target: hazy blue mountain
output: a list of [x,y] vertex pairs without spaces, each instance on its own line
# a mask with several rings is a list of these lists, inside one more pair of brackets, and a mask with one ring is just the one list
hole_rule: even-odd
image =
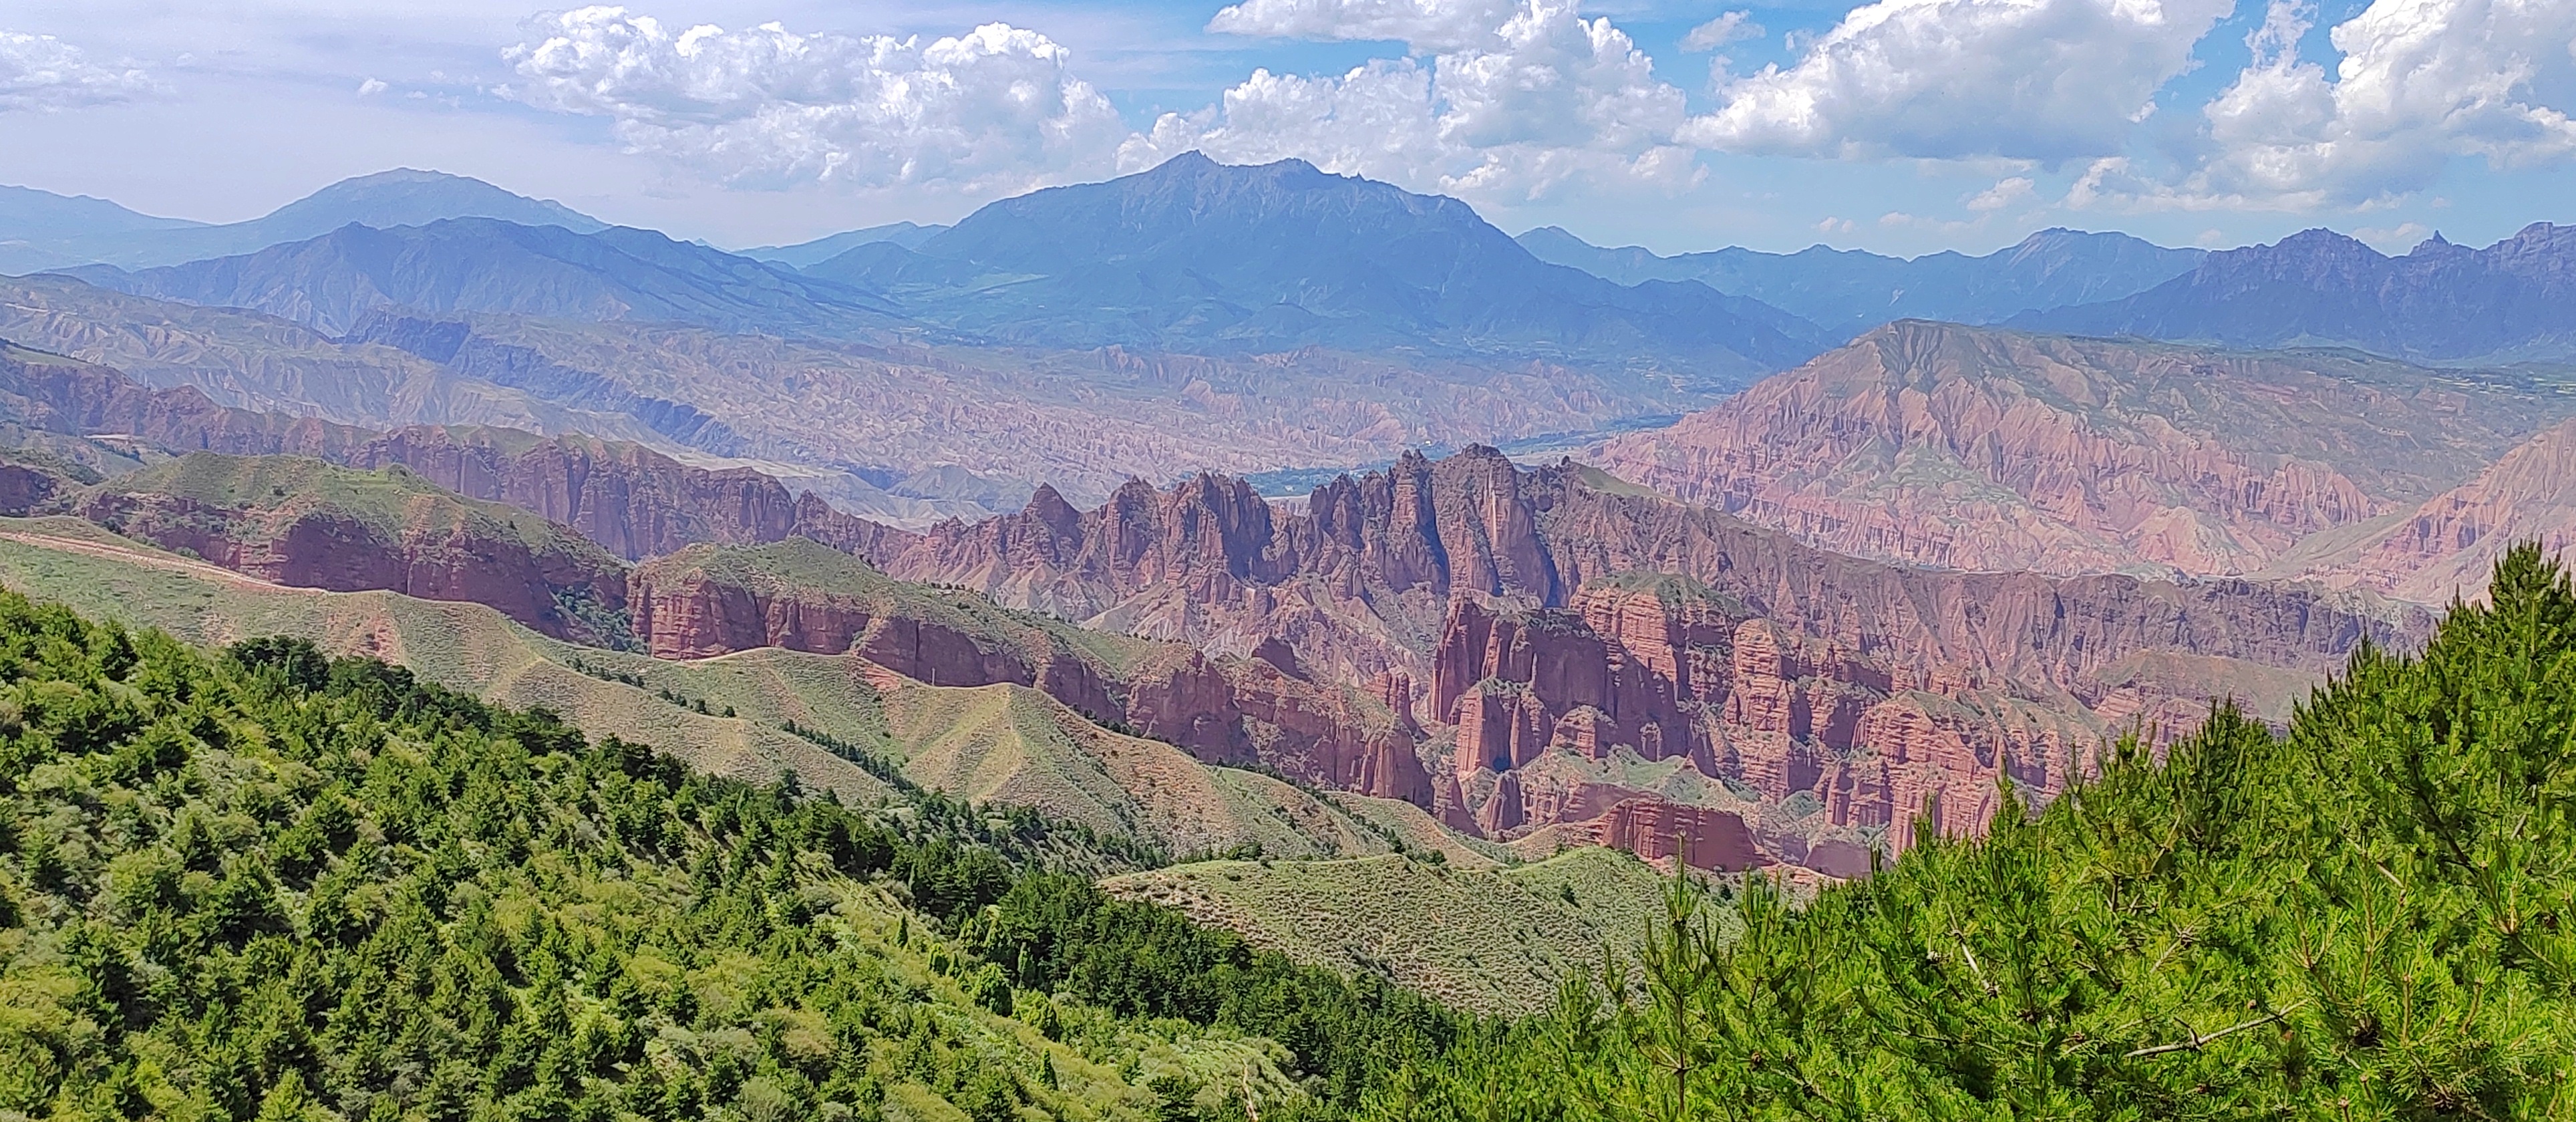
[[844,336],[896,322],[883,302],[864,293],[773,265],[670,239],[656,232],[617,227],[581,234],[559,226],[531,226],[484,218],[463,218],[383,230],[352,223],[318,237],[245,254],[135,271],[93,265],[67,272],[95,285],[129,293],[204,305],[248,308],[288,318],[333,335],[343,335],[375,309],[393,307],[431,314],[494,313],[589,321],[620,320],[685,324],[736,332]]
[[2483,250],[2459,246],[2435,235],[2403,256],[2389,257],[2352,238],[2324,229],[2308,230],[2273,244],[2212,253],[2190,272],[2127,298],[2018,316],[2012,325],[2075,334],[2118,335],[2251,346],[2337,345],[2423,361],[2514,361],[2576,358],[2576,227],[2537,223]]
[[141,214],[106,200],[85,196],[67,196],[31,188],[0,185],[0,275],[13,275],[86,262],[51,247],[78,239],[137,235],[201,227],[200,223]]
[[1559,227],[1541,227],[1517,239],[1539,259],[1582,269],[1623,285],[1655,280],[1695,280],[1727,293],[1757,299],[1848,334],[1906,317],[1978,324],[1998,322],[2025,311],[2120,298],[2137,293],[2192,269],[2206,251],[2164,248],[2124,234],[2052,229],[2036,232],[2017,245],[1978,257],[1949,251],[1908,259],[1818,245],[1789,255],[1734,248],[1664,257],[1638,247],[1607,249],[1591,245]]
[[782,246],[761,246],[735,251],[741,256],[803,268],[817,264],[862,245],[888,242],[905,248],[914,248],[930,238],[948,229],[945,225],[921,225],[906,221],[853,230],[806,242]]
[[[256,220],[217,225],[148,218],[109,204],[100,204],[142,222],[121,222],[90,207],[80,213],[101,215],[99,220],[83,223],[57,220],[49,232],[36,212],[21,223],[0,203],[0,243],[25,241],[24,260],[0,257],[0,272],[17,273],[82,264],[106,264],[133,269],[251,253],[268,247],[322,236],[352,223],[380,229],[418,225],[454,218],[486,218],[533,226],[552,226],[583,233],[605,230],[607,225],[556,202],[527,198],[472,178],[410,169],[397,169],[338,182]],[[49,203],[44,209],[69,216],[75,210]],[[66,204],[83,202],[51,195]]]
[[1695,283],[1654,282],[1630,287],[1540,260],[1456,199],[1412,194],[1387,184],[1327,174],[1297,159],[1255,167],[1223,166],[1192,152],[1146,172],[1102,183],[1054,188],[991,204],[911,249],[889,242],[866,243],[806,271],[880,292],[917,318],[1007,342],[1237,353],[1303,347],[1429,353],[1651,369],[1696,384],[1732,386],[1808,358],[1836,340],[1787,312]]

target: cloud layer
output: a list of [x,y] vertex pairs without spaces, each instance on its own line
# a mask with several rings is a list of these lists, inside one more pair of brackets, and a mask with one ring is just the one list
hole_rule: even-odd
[[1690,154],[1670,140],[1687,112],[1682,91],[1655,79],[1650,58],[1606,18],[1581,19],[1570,0],[1525,0],[1501,6],[1481,0],[1253,0],[1221,11],[1210,29],[1249,34],[1344,38],[1400,37],[1417,51],[1404,59],[1376,60],[1338,76],[1305,77],[1260,71],[1224,93],[1218,106],[1197,115],[1166,114],[1124,153],[1131,168],[1195,147],[1221,160],[1257,162],[1296,155],[1336,172],[1364,174],[1412,187],[1507,203],[1545,197],[1571,184],[1683,186],[1695,174]]
[[[1201,111],[1164,114],[1139,134],[1074,69],[1068,51],[1038,32],[996,23],[938,40],[798,33],[777,25],[678,28],[616,6],[540,17],[505,55],[516,74],[504,93],[537,108],[607,118],[628,147],[690,166],[727,185],[934,189],[981,196],[1143,167],[1192,148],[1235,163],[1301,157],[1327,168],[1495,204],[1685,189],[1703,176],[1698,153],[1965,162],[2006,175],[1991,189],[1960,197],[1967,214],[2056,206],[2312,208],[2360,203],[2422,189],[2458,156],[2521,167],[2576,156],[2576,0],[2380,0],[2330,33],[2342,58],[2334,73],[2299,56],[2311,16],[2298,0],[2277,0],[2250,41],[2253,62],[2149,150],[2140,130],[2234,0],[1879,0],[1854,8],[1785,62],[1737,76],[1721,57],[1701,112],[1609,18],[1582,16],[1575,0],[1247,0],[1216,10],[1208,31],[1264,38],[1400,42],[1405,50],[1332,75],[1254,71]],[[0,35],[0,108],[117,95],[130,78],[90,66],[52,39]],[[1691,30],[1680,46],[1700,53],[1765,33],[1738,10]],[[2061,198],[2040,175],[2082,168]]]
[[2116,154],[2151,110],[2155,92],[2189,65],[2194,44],[2229,10],[2232,0],[1882,0],[1854,9],[1788,67],[1773,66],[1729,84],[1719,109],[1686,125],[1680,139],[1701,147],[1753,153],[1942,158],[1998,157],[2048,160]]
[[1071,73],[1069,52],[1041,34],[997,23],[937,41],[793,33],[774,22],[734,33],[709,24],[678,31],[619,7],[588,7],[539,20],[529,39],[505,52],[519,78],[505,92],[534,107],[611,119],[620,138],[635,150],[671,157],[737,186],[778,187],[813,181],[859,188],[942,185],[973,193],[1012,191],[1065,177],[1103,172],[1126,131],[1107,99]]
[[94,65],[82,51],[53,37],[0,30],[0,110],[59,110],[122,102],[153,92],[156,87],[149,75],[141,70]]
[[2331,82],[2322,66],[2300,59],[2296,44],[2307,28],[2308,12],[2286,0],[2275,0],[2251,42],[2256,59],[2204,110],[2214,151],[2179,196],[2207,203],[2307,206],[2356,203],[2428,187],[2452,156],[2483,157],[2501,166],[2528,165],[2576,154],[2576,127],[2565,110],[2576,107],[2576,4],[2563,0],[2379,0],[2330,33],[2343,57]]

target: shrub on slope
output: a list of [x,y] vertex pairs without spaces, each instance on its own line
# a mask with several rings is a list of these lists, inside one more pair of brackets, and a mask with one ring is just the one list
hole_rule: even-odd
[[1410,994],[1301,967],[1153,909],[1108,901],[1082,881],[1025,868],[1050,846],[1041,825],[923,798],[884,813],[704,775],[613,738],[594,743],[546,713],[501,710],[370,659],[327,660],[304,642],[255,639],[210,659],[157,632],[130,632],[0,592],[0,1117],[63,1119],[554,1119],[1013,1118],[1336,1117],[1401,1063],[1427,1062],[1477,1024]]
[[1376,1104],[1387,1118],[2075,1118],[2561,1118],[2576,1116],[2576,595],[2565,572],[2524,546],[2497,565],[2490,604],[2456,606],[2420,657],[2366,649],[2277,736],[2227,706],[2160,765],[2132,746],[2117,753],[2098,782],[2072,791],[2036,816],[2007,815],[1986,839],[1925,844],[1883,872],[1792,910],[1758,882],[1744,895],[1742,939],[1719,947],[1699,902],[1678,896],[1648,969],[1614,1004],[1581,990],[1512,1043],[1407,1075]]

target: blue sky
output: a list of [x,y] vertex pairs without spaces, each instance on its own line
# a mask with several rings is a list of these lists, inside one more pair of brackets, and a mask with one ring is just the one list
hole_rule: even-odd
[[2482,245],[2533,221],[2575,221],[2576,0],[1949,0],[1749,5],[1679,0],[1252,0],[1224,3],[824,3],[813,0],[656,0],[571,12],[500,0],[323,3],[316,0],[18,0],[0,13],[0,181],[110,198],[147,212],[218,221],[252,217],[338,178],[396,166],[435,167],[563,201],[604,218],[731,245],[789,241],[882,221],[949,221],[996,195],[1128,171],[1193,146],[1239,162],[1289,156],[1467,199],[1507,231],[1558,223],[1593,241],[1683,251],[1737,244],[1784,251],[1819,242],[1902,254],[1998,248],[2047,225],[2126,230],[2168,244],[2241,245],[2324,224],[2398,251],[2431,232]]

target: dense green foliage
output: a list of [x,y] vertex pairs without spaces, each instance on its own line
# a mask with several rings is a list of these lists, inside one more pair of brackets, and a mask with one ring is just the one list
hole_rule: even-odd
[[1293,965],[1153,908],[1109,901],[1084,882],[1035,867],[1064,844],[1037,821],[925,798],[878,811],[702,775],[613,738],[595,744],[545,713],[500,710],[369,659],[326,660],[305,643],[252,640],[220,657],[0,596],[0,1117],[384,1120],[796,1118],[1285,1118],[1341,1116],[1404,1059],[1427,1061],[1477,1027],[1413,995]]
[[1757,881],[1741,898],[1742,939],[1720,946],[1698,901],[1679,896],[1656,953],[1616,1006],[1578,988],[1559,1013],[1499,1046],[1408,1076],[1382,1106],[1390,1118],[2082,1118],[2576,1118],[2576,595],[2559,569],[2524,547],[2499,564],[2488,605],[2455,607],[2420,658],[2366,650],[2278,736],[2227,707],[2160,763],[2130,746],[2099,778],[2032,817],[2005,814],[1986,840],[1928,843],[1880,874],[1793,909]]

